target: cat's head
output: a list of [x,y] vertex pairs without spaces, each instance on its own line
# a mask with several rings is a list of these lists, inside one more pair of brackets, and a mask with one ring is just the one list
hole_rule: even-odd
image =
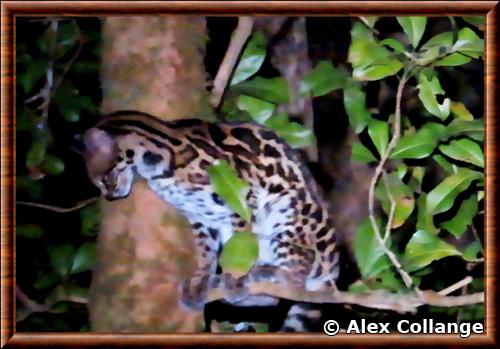
[[102,196],[109,200],[114,200],[126,197],[130,193],[134,176],[134,172],[127,162],[124,155],[118,144],[118,140],[112,135],[105,131],[98,128],[91,128],[85,132],[82,138],[81,151],[86,163],[88,174],[91,180],[100,190]]

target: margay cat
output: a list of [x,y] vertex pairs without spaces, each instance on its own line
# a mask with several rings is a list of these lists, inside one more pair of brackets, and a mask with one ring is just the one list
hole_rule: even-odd
[[[293,280],[306,290],[335,289],[335,282],[339,273],[338,261],[339,257],[335,242],[334,230],[311,174],[301,161],[299,155],[271,130],[252,123],[212,123],[195,119],[185,119],[167,122],[140,112],[124,111],[107,115],[84,135],[85,157],[89,174],[94,184],[99,187],[104,197],[110,200],[126,197],[130,191],[135,177],[140,176],[147,180],[149,185],[162,199],[176,207],[192,224],[198,252],[198,268],[194,277],[186,282],[183,288],[183,300],[187,305],[203,305],[206,288],[211,277],[217,278],[216,273],[221,246],[237,231],[245,227],[245,222],[228,208],[224,201],[214,192],[205,169],[219,159],[224,159],[234,166],[240,177],[249,182],[251,187],[247,200],[253,211],[253,231],[259,235],[259,256],[256,265],[273,267],[293,275]],[[305,331],[303,318],[317,316],[319,312],[299,303],[292,306],[281,330],[287,331]],[[255,267],[248,276],[254,279],[266,276],[252,275],[253,270],[259,274],[259,268]],[[252,299],[241,304],[247,305],[252,304]]]

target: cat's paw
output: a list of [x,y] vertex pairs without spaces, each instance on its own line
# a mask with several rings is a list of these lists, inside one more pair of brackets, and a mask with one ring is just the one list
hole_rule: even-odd
[[247,275],[243,277],[244,281],[243,282],[245,285],[250,283],[259,282],[268,282],[281,284],[290,287],[295,287],[299,288],[303,287],[305,280],[305,276],[301,274],[288,271],[276,266],[268,265],[255,265],[250,271]]
[[207,286],[209,282],[210,276],[206,275],[201,275],[199,276],[195,276],[184,281],[180,286],[181,290],[181,303],[188,308],[194,310],[201,310],[207,302],[208,290]]

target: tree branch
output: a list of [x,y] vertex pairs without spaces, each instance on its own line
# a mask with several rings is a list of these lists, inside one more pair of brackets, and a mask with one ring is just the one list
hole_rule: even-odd
[[236,28],[222,62],[217,73],[213,83],[213,87],[211,99],[211,103],[212,107],[217,108],[221,102],[222,97],[234,70],[241,52],[248,38],[251,34],[253,25],[253,17],[239,17],[237,28]]
[[442,307],[451,307],[482,303],[484,302],[484,292],[480,292],[472,294],[459,296],[444,296],[437,292],[430,290],[420,291],[408,294],[404,293],[393,293],[383,290],[361,293],[354,293],[338,291],[307,291],[295,288],[285,284],[280,284],[269,282],[254,282],[248,284],[246,288],[235,290],[228,290],[220,288],[215,288],[209,289],[207,302],[226,299],[227,300],[234,299],[234,295],[237,294],[241,297],[250,296],[268,296],[287,299],[299,302],[315,303],[346,304],[358,305],[369,308],[395,311],[399,313],[415,312],[419,306],[430,305]]
[[16,299],[32,312],[42,312],[47,311],[51,308],[45,304],[41,304],[36,302],[27,296],[17,284],[16,287],[16,292],[15,290]]

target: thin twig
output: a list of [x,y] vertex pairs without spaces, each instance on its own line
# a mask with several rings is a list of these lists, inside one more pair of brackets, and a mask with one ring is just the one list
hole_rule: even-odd
[[61,84],[64,79],[64,77],[72,66],[79,55],[81,51],[83,45],[83,41],[81,38],[78,42],[78,46],[76,51],[74,54],[68,62],[64,67],[62,73],[58,76],[56,81],[51,88],[49,96],[42,103],[38,108],[39,109],[44,108],[46,103],[50,103],[50,102],[54,95],[57,91]]
[[[463,315],[463,308],[459,308],[457,312],[457,323],[461,323]],[[461,294],[462,296],[467,294],[467,288],[468,290],[467,284],[463,286],[461,290]]]
[[438,292],[439,295],[444,296],[445,296],[469,284],[473,281],[473,278],[470,276],[468,276],[458,282]]
[[211,104],[215,109],[221,104],[222,97],[234,70],[241,52],[248,38],[252,34],[253,21],[253,17],[239,17],[238,23],[222,62],[217,73],[213,83],[213,88],[211,98]]
[[50,312],[52,307],[59,302],[70,302],[84,304],[88,304],[88,300],[86,297],[72,296],[67,296],[55,299],[49,303],[39,303],[33,300],[27,296],[25,292],[16,284],[16,289],[15,293],[16,299],[27,309],[23,310],[23,309],[18,310],[16,318],[18,322],[24,319],[32,313],[39,312]]
[[74,206],[67,208],[43,204],[39,203],[22,201],[16,201],[16,204],[19,205],[27,206],[45,209],[59,213],[66,213],[75,211],[80,209],[98,200],[100,198],[98,197],[95,197],[82,201],[78,203]]
[[398,84],[396,96],[395,119],[393,130],[393,135],[390,142],[385,150],[381,155],[381,159],[376,168],[370,183],[368,200],[369,216],[370,222],[376,238],[380,246],[391,262],[396,268],[408,289],[413,286],[413,281],[407,272],[403,269],[401,264],[393,252],[387,247],[385,242],[381,235],[375,216],[375,202],[374,191],[379,178],[382,173],[385,164],[390,154],[396,145],[400,137],[401,127],[401,102],[403,90],[407,79],[406,74],[403,74]]
[[395,200],[390,190],[388,183],[387,176],[387,174],[384,170],[383,175],[383,179],[386,191],[391,205],[387,223],[383,240],[385,244],[390,236],[390,232],[392,227],[395,211],[396,205],[397,205]]

